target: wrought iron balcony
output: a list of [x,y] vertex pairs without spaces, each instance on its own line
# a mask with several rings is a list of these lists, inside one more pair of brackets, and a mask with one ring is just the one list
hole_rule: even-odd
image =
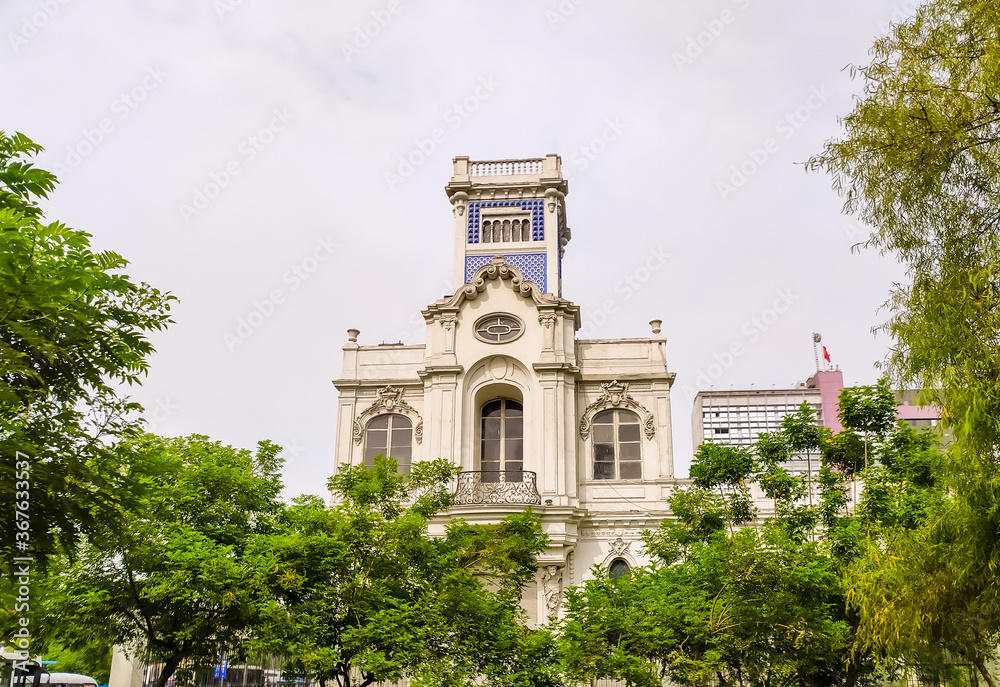
[[486,504],[523,504],[527,505],[540,504],[541,500],[537,487],[536,473],[531,471],[515,470],[506,471],[463,471],[458,475],[457,484],[453,505]]

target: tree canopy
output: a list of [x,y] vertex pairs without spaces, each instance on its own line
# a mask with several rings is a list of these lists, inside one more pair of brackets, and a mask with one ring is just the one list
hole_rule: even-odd
[[109,535],[82,546],[75,561],[59,558],[59,570],[49,577],[44,586],[45,635],[70,649],[85,648],[96,638],[108,645],[123,646],[142,657],[147,649],[153,659],[164,664],[153,687],[163,687],[184,660],[194,667],[209,664],[256,633],[274,602],[265,578],[274,560],[254,545],[258,538],[274,531],[281,508],[278,446],[262,441],[255,453],[226,446],[202,436],[174,439],[145,435],[118,447],[129,454],[128,464],[138,485],[137,508]]
[[258,544],[276,560],[268,577],[280,600],[265,632],[270,639],[263,644],[276,653],[291,657],[291,673],[346,687],[408,677],[416,685],[545,685],[554,671],[543,658],[552,650],[546,633],[526,629],[521,608],[522,589],[536,572],[535,555],[548,545],[538,518],[530,511],[506,517],[496,526],[473,526],[459,519],[449,521],[439,537],[428,533],[429,521],[451,502],[449,483],[458,468],[446,461],[416,462],[408,475],[397,474],[395,461],[379,457],[372,468],[344,466],[329,482],[340,503],[329,508],[313,496],[300,499],[288,510],[286,527]]
[[908,279],[889,295],[890,316],[884,328],[895,340],[887,366],[898,386],[923,389],[923,399],[938,404],[954,438],[948,454],[947,498],[929,502],[925,513],[892,530],[862,557],[852,592],[862,617],[862,639],[880,652],[918,662],[943,649],[974,664],[990,686],[996,683],[987,666],[1000,638],[1000,605],[994,577],[1000,563],[1000,470],[1000,215],[1000,5],[986,0],[930,0],[919,6],[914,17],[898,24],[874,45],[871,63],[857,69],[865,85],[853,111],[843,118],[844,133],[810,161],[810,166],[828,171],[845,200],[845,210],[872,226],[872,235],[864,245],[898,257],[908,268]]
[[[89,235],[56,222],[45,222],[40,204],[56,186],[56,177],[29,162],[42,148],[20,133],[7,136],[0,131],[0,455],[0,501],[15,503],[15,461],[29,462],[31,537],[31,554],[42,560],[57,548],[56,538],[69,547],[81,532],[116,518],[121,500],[132,492],[122,483],[122,466],[111,446],[116,438],[134,435],[140,427],[132,412],[140,409],[117,391],[117,385],[138,384],[148,367],[148,357],[153,350],[147,335],[166,326],[172,297],[143,283],[134,283],[123,271],[128,261],[112,251],[93,252]],[[15,542],[14,518],[4,518],[0,528],[0,550],[7,561]]]

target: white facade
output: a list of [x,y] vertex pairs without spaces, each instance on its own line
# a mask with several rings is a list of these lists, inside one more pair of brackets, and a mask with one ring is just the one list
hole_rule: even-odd
[[541,567],[534,588],[527,591],[524,604],[531,619],[541,622],[558,612],[563,585],[579,584],[591,567],[622,559],[631,566],[645,563],[638,538],[642,529],[655,528],[668,512],[666,498],[675,485],[669,395],[675,377],[666,366],[665,341],[655,320],[649,338],[576,340],[580,309],[561,295],[562,256],[570,237],[564,206],[568,185],[561,175],[559,155],[539,159],[485,162],[454,158],[454,175],[446,190],[454,210],[456,292],[431,304],[422,311],[427,327],[426,345],[359,345],[357,330],[349,330],[340,380],[335,462],[355,465],[384,450],[402,463],[443,457],[461,466],[456,502],[447,515],[485,524],[530,507],[539,513],[552,544],[539,560]]

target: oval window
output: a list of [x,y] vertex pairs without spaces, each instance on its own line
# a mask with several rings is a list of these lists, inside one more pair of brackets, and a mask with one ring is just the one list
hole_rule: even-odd
[[478,338],[489,343],[502,343],[513,340],[519,337],[523,331],[523,326],[519,320],[511,316],[494,314],[482,318],[475,324],[475,333]]

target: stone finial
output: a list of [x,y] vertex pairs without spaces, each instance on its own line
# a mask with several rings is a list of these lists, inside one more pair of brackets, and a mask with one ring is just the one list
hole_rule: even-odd
[[348,334],[348,341],[356,343],[358,339],[359,333],[360,335],[360,330],[351,328],[347,330]]
[[654,319],[649,322],[651,326],[653,335],[659,335],[661,331],[662,320],[658,319]]

